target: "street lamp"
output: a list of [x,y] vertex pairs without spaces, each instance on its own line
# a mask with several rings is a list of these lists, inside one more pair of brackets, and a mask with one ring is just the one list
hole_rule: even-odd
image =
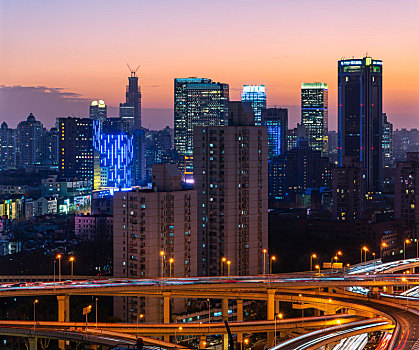
[[36,325],[36,304],[38,303],[38,299],[35,299],[33,303],[33,312],[34,324],[33,328],[35,331]]
[[75,258],[72,256],[69,258],[69,260],[71,264],[71,278],[73,278],[74,266],[73,266]]
[[403,249],[404,257],[404,261],[406,258],[406,244],[410,244],[412,242],[408,239],[407,239],[405,240],[404,241],[404,251]]
[[95,321],[96,325],[95,323],[96,328],[98,328],[98,298],[95,298],[95,315],[96,313],[95,317],[96,315],[95,319],[96,323]]
[[276,256],[272,256],[270,259],[270,274],[272,274],[273,262],[277,261],[276,260]]
[[334,256],[331,260],[331,272],[333,275],[333,264],[334,264],[333,260],[336,260],[337,263],[338,259],[338,255]]
[[320,265],[315,265],[315,269],[319,270],[318,271],[318,275],[320,276]]
[[179,326],[176,330],[175,328],[175,342],[177,345],[177,338],[176,331],[178,330],[180,333],[183,329],[184,328],[180,326],[180,328]]
[[211,309],[210,300],[211,299],[207,298],[208,307],[209,317],[209,324],[211,321]]
[[382,261],[382,257],[383,249],[387,247],[388,246],[386,242],[382,242],[380,246],[380,258]]
[[137,320],[136,324],[137,322],[136,333],[136,339],[138,339],[138,331],[139,323],[139,319],[143,319],[144,317],[144,315],[142,314],[138,315],[137,314],[137,318],[136,322]]
[[[242,346],[242,350],[244,347],[244,350],[246,350],[246,347],[249,343],[249,339],[247,338],[246,337],[243,341]],[[244,346],[243,344],[244,342]]]
[[58,259],[59,263],[59,282],[61,282],[61,260],[62,256],[63,255],[59,254],[55,257]]
[[407,278],[403,277],[402,276],[402,281],[405,282],[406,282],[406,284],[404,288],[404,291],[406,291],[407,287]]
[[225,275],[224,274],[224,263],[228,260],[224,257],[222,257],[221,260],[221,276]]
[[231,261],[229,260],[227,260],[228,274],[229,277],[230,275],[230,269]]
[[263,249],[263,273],[265,276],[266,272],[266,257],[267,249]]
[[164,261],[165,253],[164,251],[160,251],[161,263],[161,277],[164,277]]
[[312,254],[310,257],[310,271],[312,271],[312,269],[313,259],[317,259],[317,255],[316,254]]
[[277,332],[276,323],[277,318],[281,319],[283,318],[283,314],[282,313],[278,313],[280,314],[275,315],[274,322],[274,346],[276,346],[277,338]]
[[172,277],[172,265],[174,261],[173,257],[172,259],[171,257],[169,260],[169,277]]
[[363,262],[362,255],[364,251],[365,254],[365,262],[367,261],[366,258],[367,251],[370,250],[365,246],[364,245],[361,249],[361,263]]

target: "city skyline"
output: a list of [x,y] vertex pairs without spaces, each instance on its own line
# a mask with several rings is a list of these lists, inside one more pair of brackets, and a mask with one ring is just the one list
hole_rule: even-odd
[[[337,80],[336,68],[338,60],[344,57],[364,57],[366,53],[383,61],[385,67],[383,92],[384,110],[396,128],[411,128],[416,126],[419,106],[417,81],[418,73],[412,68],[419,53],[419,45],[412,45],[419,31],[419,25],[415,19],[419,12],[419,7],[416,1],[405,1],[401,4],[373,1],[362,3],[362,7],[371,9],[385,26],[378,26],[375,21],[363,21],[370,11],[358,12],[361,1],[339,4],[326,0],[317,2],[317,7],[309,6],[310,12],[303,10],[304,6],[287,1],[279,3],[269,1],[257,6],[248,1],[214,2],[196,5],[183,0],[172,3],[137,4],[127,1],[118,4],[91,2],[83,5],[84,12],[79,11],[80,6],[49,4],[35,6],[29,2],[10,3],[2,2],[0,9],[1,22],[0,31],[12,35],[1,35],[0,102],[0,115],[10,126],[14,126],[31,112],[45,124],[52,127],[56,118],[70,115],[87,117],[90,101],[103,98],[109,107],[109,116],[117,116],[119,103],[124,101],[126,78],[129,74],[126,64],[141,65],[138,73],[143,97],[144,127],[161,128],[167,125],[173,126],[173,79],[194,76],[229,83],[231,100],[240,100],[241,87],[246,84],[265,84],[267,93],[267,105],[289,108],[290,128],[299,122],[300,86],[302,82],[323,81],[329,85],[329,117],[331,130],[336,130]],[[309,33],[312,28],[317,28],[316,41]],[[234,31],[224,31],[222,25],[228,24]],[[197,37],[203,45],[202,50],[195,45]],[[32,25],[32,18],[37,18],[37,26]],[[229,14],[234,10],[237,15],[231,18]],[[30,25],[31,36],[25,35]],[[113,24],[109,26],[100,25],[108,22]],[[339,15],[345,10],[345,18]],[[201,29],[193,32],[193,26]]]

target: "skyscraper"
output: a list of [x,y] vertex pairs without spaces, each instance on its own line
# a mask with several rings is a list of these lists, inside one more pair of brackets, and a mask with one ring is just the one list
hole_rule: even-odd
[[328,153],[328,85],[324,83],[301,83],[301,123],[305,126],[310,147],[314,150],[322,151],[322,156],[326,156]]
[[[267,249],[268,241],[267,223],[268,205],[268,156],[267,127],[254,125],[254,114],[250,103],[233,102],[229,103],[229,126],[203,126],[194,128],[194,176],[198,199],[198,274],[209,276],[227,274],[228,270],[234,275],[254,275],[263,273],[263,249]],[[223,256],[231,262],[229,267],[225,263],[222,270],[220,263]]]
[[126,131],[130,133],[141,128],[141,93],[136,74],[137,69],[132,71],[130,67],[130,77],[128,77],[129,84],[126,87],[126,102],[120,104],[120,117],[126,124]]
[[100,161],[98,149],[99,149],[99,139],[100,131],[99,122],[93,119],[68,117],[68,118],[58,118],[59,132],[59,175],[65,178],[77,178],[80,180],[90,180],[94,189],[100,188]]
[[338,62],[338,146],[339,164],[342,165],[342,157],[347,156],[355,157],[355,161],[359,161],[366,171],[367,192],[377,191],[381,185],[382,159],[382,71],[382,60],[373,60],[370,56],[362,59],[356,59],[342,60]]
[[41,122],[36,120],[31,112],[26,121],[19,122],[17,129],[17,150],[18,148],[17,157],[19,166],[23,166],[24,167],[38,164],[38,165],[42,163],[43,159],[44,144],[43,143],[44,130],[43,126]]
[[268,158],[272,160],[272,157],[280,155],[286,152],[287,148],[288,138],[287,140],[288,128],[288,110],[281,108],[269,108],[262,110],[262,125],[266,126],[268,130]]
[[12,169],[16,168],[16,130],[9,128],[6,122],[2,122],[0,130],[0,170],[5,170]]
[[107,116],[107,107],[104,101],[102,100],[95,100],[91,102],[91,103],[89,111],[89,116],[91,119],[98,120],[102,122],[106,120]]
[[209,79],[201,78],[183,78],[174,80],[174,138],[175,148],[179,153],[181,160],[180,168],[184,173],[186,179],[191,178],[193,174],[193,128],[199,126],[214,126],[225,125],[228,113],[229,89],[228,84],[219,83],[213,82]]
[[386,113],[383,113],[383,127],[382,140],[383,162],[383,167],[391,167],[394,165],[393,148],[393,124],[388,121]]
[[255,125],[262,125],[262,110],[266,108],[266,94],[264,85],[243,85],[243,91],[241,97],[241,102],[251,102],[251,104],[255,114]]

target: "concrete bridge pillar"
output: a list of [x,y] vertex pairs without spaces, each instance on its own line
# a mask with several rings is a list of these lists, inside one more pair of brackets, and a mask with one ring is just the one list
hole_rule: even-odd
[[[172,293],[168,292],[163,292],[163,323],[170,323],[170,294]],[[164,341],[169,342],[170,340],[170,336],[168,335],[164,335]]]
[[70,300],[68,295],[59,295],[57,296],[58,304],[58,321],[61,322],[69,322],[70,320],[70,306],[69,302]]
[[[222,301],[222,321],[228,321],[228,300],[227,298],[223,298]],[[224,334],[223,335],[223,350],[228,350],[228,334],[226,333]]]
[[[237,317],[237,322],[242,322],[243,320],[243,300],[238,299],[237,302],[237,307],[236,311]],[[242,333],[238,333],[237,336],[237,343],[240,344],[242,343],[243,339],[243,335]]]
[[[274,289],[267,289],[267,295],[268,293],[267,300],[267,320],[269,321],[273,321],[275,317],[275,294],[276,290]],[[268,332],[267,335],[267,346],[270,347],[273,345],[274,341],[274,333],[272,332]]]
[[37,342],[38,344],[37,338],[28,338],[29,348],[29,350],[37,350]]

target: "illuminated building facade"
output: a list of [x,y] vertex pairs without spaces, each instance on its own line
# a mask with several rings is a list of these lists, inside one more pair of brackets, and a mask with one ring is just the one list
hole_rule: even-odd
[[287,149],[288,118],[288,110],[281,108],[270,108],[262,110],[262,121],[263,125],[267,127],[268,131],[268,158],[271,159],[275,156],[283,154]]
[[131,167],[133,159],[133,136],[125,133],[119,133],[117,134],[100,134],[100,140],[99,151],[101,155],[100,160],[100,166],[107,169],[107,186],[114,187],[131,187]]
[[378,191],[381,186],[382,160],[382,74],[383,65],[381,60],[375,60],[370,57],[365,57],[361,59],[342,60],[338,62],[338,149],[339,164],[341,167],[343,156],[355,157],[355,161],[359,161],[366,170],[367,192]]
[[262,125],[262,110],[266,108],[266,94],[264,85],[244,85],[241,97],[241,102],[251,102],[252,107],[254,111],[255,117],[255,125]]
[[301,123],[305,126],[310,147],[314,150],[322,151],[322,156],[327,156],[328,152],[328,85],[324,83],[301,83]]
[[91,102],[91,103],[89,111],[89,115],[90,119],[98,120],[102,122],[106,120],[107,116],[107,107],[104,101],[102,100],[95,100]]
[[80,180],[89,180],[93,185],[93,189],[100,189],[100,161],[98,149],[99,149],[100,122],[96,120],[85,118],[76,118],[68,117],[68,118],[58,118],[59,132],[59,173],[62,178],[77,178]]
[[193,128],[199,126],[214,126],[225,125],[228,112],[229,90],[228,84],[213,82],[209,79],[201,78],[183,78],[174,80],[174,145],[181,158],[180,163],[180,167],[187,180],[192,178],[193,174]]

